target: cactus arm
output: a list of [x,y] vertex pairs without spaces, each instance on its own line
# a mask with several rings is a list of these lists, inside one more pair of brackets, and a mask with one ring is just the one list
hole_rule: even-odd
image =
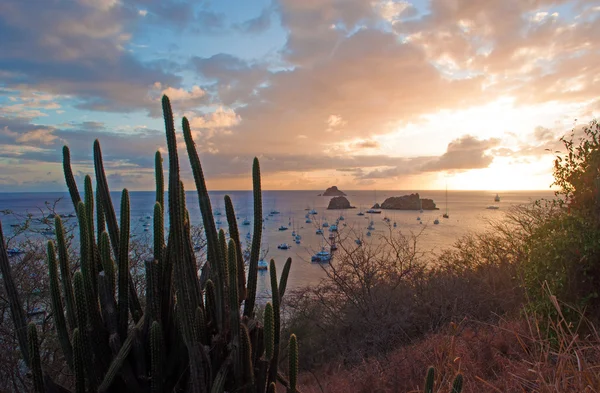
[[210,393],[223,393],[224,391],[225,384],[227,380],[231,358],[227,358],[223,363],[220,368],[215,377]]
[[[102,382],[97,389],[99,393],[107,392],[122,368],[133,347],[133,334],[129,334],[118,351],[106,373]],[[136,326],[138,328],[142,328],[144,321],[144,316],[142,315]],[[130,386],[135,392],[140,390],[139,386],[136,385]],[[135,383],[135,380],[131,380],[132,383]]]
[[292,334],[289,341],[289,386],[287,390],[288,393],[297,393],[296,386],[297,382],[298,368],[298,347],[296,335]]
[[85,378],[84,355],[83,346],[80,333],[78,328],[73,330],[72,340],[73,339],[74,370],[75,376],[75,393],[85,393]]
[[250,341],[249,333],[247,328],[245,324],[240,324],[240,360],[242,364],[243,378],[243,386],[249,386],[251,391],[254,384],[254,369],[252,359],[252,347]]
[[102,233],[106,230],[106,223],[104,215],[104,209],[102,205],[102,200],[100,194],[100,188],[97,184],[96,191],[96,211],[97,233],[97,239],[96,241],[99,246],[101,239]]
[[30,367],[29,358],[29,352],[27,336],[27,325],[24,310],[19,299],[17,289],[14,280],[4,240],[1,221],[0,222],[0,272],[2,275],[6,292],[9,300],[10,308],[13,322],[15,326],[15,330],[24,361],[28,367]]
[[182,123],[184,138],[188,155],[192,169],[195,183],[198,195],[199,205],[201,213],[207,241],[207,248],[209,259],[208,267],[212,267],[215,259],[222,258],[226,256],[221,256],[218,247],[218,237],[211,206],[210,200],[206,186],[203,171],[191,132],[188,120],[184,116]]
[[56,330],[64,357],[71,370],[73,369],[72,352],[72,348],[66,324],[60,292],[60,286],[58,281],[58,277],[56,255],[54,245],[51,241],[48,241],[47,246],[47,262],[49,271],[49,275],[51,298],[51,303]]
[[200,306],[196,310],[195,320],[195,324],[197,331],[197,335],[196,340],[203,345],[209,345],[208,335],[207,332],[206,319],[204,311]]
[[461,393],[463,385],[463,377],[461,373],[457,374],[453,382],[452,390],[451,393]]
[[244,267],[244,263],[238,227],[234,209],[231,199],[227,194],[224,198],[225,202],[225,207],[228,224],[230,238],[233,239],[236,246],[238,281],[238,294],[240,305],[243,300],[246,300],[246,281]]
[[71,167],[70,152],[69,148],[67,146],[63,146],[63,170],[65,177],[66,182],[73,205],[77,214],[77,205],[81,200]]
[[254,220],[253,235],[249,265],[247,293],[244,311],[244,316],[250,318],[253,316],[256,296],[258,267],[258,262],[260,255],[261,240],[262,232],[262,200],[261,189],[260,168],[258,159],[254,158],[252,171],[253,181],[254,215]]
[[87,229],[89,235],[92,240],[94,237],[94,195],[91,178],[89,175],[86,175],[84,182],[84,201],[86,209],[86,215],[88,228]]
[[424,392],[427,393],[433,393],[434,384],[435,376],[435,369],[433,366],[428,369],[425,381],[425,387]]
[[188,282],[190,301],[191,299],[191,308],[190,312],[195,312],[196,307],[203,307],[202,295],[200,285],[198,278],[198,269],[191,238],[191,224],[189,218],[189,213],[186,208],[185,203],[185,194],[183,186],[183,183],[180,183],[182,202],[182,207],[184,216],[183,227],[183,247],[184,266],[186,270],[186,275]]
[[117,307],[115,301],[113,288],[111,286],[110,280],[105,273],[100,273],[98,281],[99,287],[100,302],[102,310],[102,314],[104,322],[108,331],[109,335],[118,334],[118,322]]
[[66,309],[67,320],[71,331],[77,327],[75,309],[75,304],[72,284],[71,269],[69,264],[68,253],[65,240],[65,232],[60,218],[57,214],[55,217],[55,229],[57,241],[59,260],[60,271],[63,290]]
[[271,383],[276,381],[279,356],[280,332],[280,305],[276,268],[274,260],[271,258],[269,269],[270,273],[273,307],[273,319],[274,323],[273,336],[273,357],[272,357],[269,369],[269,377],[268,382]]
[[279,296],[281,302],[282,300],[286,290],[287,282],[292,262],[292,258],[288,257],[281,274],[279,285]]
[[234,375],[237,385],[241,384],[243,379],[243,364],[244,360],[242,350],[241,352],[240,331],[240,316],[237,289],[237,262],[236,249],[233,240],[230,240],[227,251],[229,274],[229,303],[231,342],[235,352],[236,352],[234,360]]
[[[94,194],[91,177],[87,175],[84,181],[84,195],[87,230],[89,253],[89,267],[91,275],[92,289],[94,293],[95,297],[97,297],[97,276],[101,265],[98,247],[95,241],[94,216]],[[101,207],[98,206],[99,212],[101,212]],[[100,237],[100,233],[98,233],[98,237]]]
[[[118,260],[119,252],[119,247],[120,233],[114,208],[111,197],[103,164],[101,148],[98,140],[94,140],[94,165],[97,182],[102,200],[102,205],[105,216],[114,256]],[[131,275],[129,273],[129,304],[131,314],[134,315],[136,311],[141,313],[142,309]]]
[[93,148],[95,173],[100,196],[102,200],[101,204],[103,209],[109,234],[115,257],[119,254],[118,250],[119,246],[119,229],[116,215],[112,201],[104,168],[101,149],[99,141],[95,139]]
[[264,313],[264,344],[265,348],[266,360],[271,360],[273,356],[274,340],[274,332],[273,307],[271,302],[267,302]]
[[206,284],[205,291],[206,294],[207,326],[210,321],[213,331],[216,327],[217,321],[216,309],[217,307],[216,290],[213,281],[209,279]]
[[163,393],[164,366],[163,364],[164,354],[164,346],[162,329],[159,322],[155,321],[152,324],[150,331],[151,366],[151,393]]
[[94,352],[88,332],[88,319],[87,312],[88,310],[87,303],[90,299],[86,299],[86,293],[84,287],[84,279],[81,271],[77,271],[74,275],[73,281],[74,283],[74,290],[76,305],[77,322],[80,333],[85,354],[84,359],[84,364],[86,372],[89,389],[93,391],[97,385],[97,374],[92,359],[92,355]]
[[109,291],[114,298],[114,296],[116,287],[115,268],[114,262],[111,257],[110,250],[109,236],[105,231],[101,235],[100,244],[100,252],[103,271]]
[[160,312],[160,308],[161,292],[159,286],[159,279],[160,267],[155,260],[146,262],[146,298],[147,310],[145,315],[148,315],[147,324],[149,324],[148,320],[156,321],[161,321]]
[[156,197],[156,201],[160,206],[164,212],[164,184],[163,165],[162,167],[163,160],[160,152],[158,150],[155,154],[155,175]]
[[39,348],[39,344],[37,334],[37,329],[34,323],[30,323],[28,326],[28,330],[27,332],[29,349],[30,361],[30,369],[33,377],[34,387],[34,391],[37,393],[45,393],[44,380],[42,371],[40,355]]
[[129,268],[128,252],[129,246],[129,233],[130,217],[129,194],[126,188],[122,191],[121,206],[121,227],[118,260],[118,313],[119,317],[118,322],[118,332],[122,341],[126,340],[129,312],[129,307],[128,303],[129,297],[129,290],[128,286]]
[[154,208],[153,228],[154,244],[153,252],[154,258],[159,264],[162,269],[162,264],[164,249],[164,223],[163,210],[161,204],[158,202],[156,202]]

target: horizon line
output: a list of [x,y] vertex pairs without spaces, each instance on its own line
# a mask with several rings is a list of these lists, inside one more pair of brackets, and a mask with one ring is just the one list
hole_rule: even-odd
[[[408,192],[444,191],[453,192],[495,192],[499,193],[504,192],[525,192],[530,191],[534,192],[541,191],[548,191],[555,192],[559,190],[547,189],[506,189],[502,190],[474,189],[460,189],[448,190],[444,189],[380,189],[376,192],[391,192],[389,191]],[[283,190],[279,189],[264,189],[260,192],[271,192],[275,191],[280,192],[319,192],[323,193],[324,191],[317,189],[287,189]],[[33,193],[69,193],[68,189],[63,191],[0,191],[0,194]],[[207,192],[252,192],[252,189],[218,189],[216,190],[210,190]],[[373,192],[376,190],[360,189],[349,189],[346,191],[341,191],[347,194],[349,192]],[[130,192],[155,192],[155,190],[127,190]],[[109,192],[121,192],[123,189],[119,189]],[[195,190],[187,190],[184,192],[198,192]],[[169,192],[165,189],[165,193]]]

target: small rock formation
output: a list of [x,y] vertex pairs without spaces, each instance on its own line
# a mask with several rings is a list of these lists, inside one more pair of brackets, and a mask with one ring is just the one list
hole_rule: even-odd
[[324,196],[345,196],[347,195],[336,187],[338,186],[333,186],[326,189],[326,191],[321,195]]
[[379,203],[375,203],[371,209],[381,209],[381,207]]
[[342,196],[338,196],[333,198],[330,201],[327,209],[332,210],[348,209],[352,209],[356,207],[350,205],[350,203],[346,197]]
[[436,206],[432,199],[421,199],[419,193],[407,195],[396,197],[389,197],[382,203],[380,208],[384,209],[401,210],[420,210],[421,208],[424,210],[440,210]]

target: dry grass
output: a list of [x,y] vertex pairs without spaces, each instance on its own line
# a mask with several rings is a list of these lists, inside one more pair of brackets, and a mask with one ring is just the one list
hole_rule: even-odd
[[465,320],[457,324],[451,323],[446,332],[433,334],[418,342],[391,352],[385,357],[368,359],[353,367],[345,368],[338,364],[331,364],[313,373],[304,373],[301,379],[303,393],[331,393],[346,392],[367,393],[422,392],[425,372],[432,364],[437,370],[436,391],[449,393],[451,382],[457,372],[463,373],[465,380],[463,393],[497,392],[582,393],[600,392],[600,338],[592,323],[582,316],[578,325],[568,324],[563,316],[561,307],[553,296],[549,294],[549,300],[557,310],[559,315],[555,320],[539,319],[531,314],[518,319],[502,320],[494,325]]

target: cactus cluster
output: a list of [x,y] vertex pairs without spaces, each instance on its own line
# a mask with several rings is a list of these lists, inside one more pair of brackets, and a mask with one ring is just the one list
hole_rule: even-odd
[[[253,393],[274,392],[277,384],[295,393],[298,365],[296,336],[290,338],[289,377],[285,378],[278,368],[280,340],[280,302],[284,294],[291,263],[288,258],[278,282],[274,261],[270,265],[272,300],[266,306],[263,322],[255,317],[257,270],[261,242],[262,210],[260,172],[258,160],[253,162],[254,230],[248,276],[246,280],[238,230],[231,198],[224,197],[229,227],[229,239],[217,232],[202,169],[187,119],[183,118],[183,134],[194,177],[207,243],[207,257],[199,271],[190,236],[190,218],[185,205],[184,189],[180,176],[175,127],[169,99],[164,95],[162,101],[168,150],[168,200],[165,201],[162,156],[156,152],[156,202],[154,208],[154,256],[145,264],[146,284],[145,299],[140,299],[132,280],[129,263],[130,209],[129,195],[126,189],[122,191],[119,223],[111,200],[99,142],[95,141],[93,146],[96,187],[95,195],[91,177],[86,176],[82,200],[72,173],[68,146],[63,149],[63,163],[66,182],[78,219],[80,239],[80,268],[72,275],[61,218],[55,217],[56,242],[48,242],[47,254],[54,325],[65,360],[73,374],[75,392],[187,392],[200,393],[234,391]],[[23,358],[31,371],[35,392],[69,392],[66,388],[54,382],[41,363],[36,327],[28,324],[11,273],[0,222],[0,265]],[[166,243],[164,229],[164,213],[168,211],[169,227]]]
[[[427,372],[425,381],[425,385],[424,392],[427,393],[434,393],[435,371],[435,367],[430,367]],[[450,393],[461,393],[463,385],[463,375],[459,373],[455,376]]]

